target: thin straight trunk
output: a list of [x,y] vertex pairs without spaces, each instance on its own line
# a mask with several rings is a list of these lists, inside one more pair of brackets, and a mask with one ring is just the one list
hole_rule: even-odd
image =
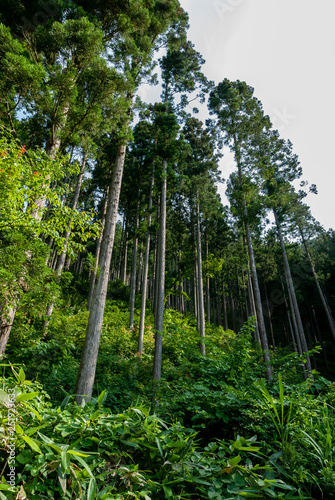
[[249,225],[247,218],[247,210],[245,207],[245,224],[247,244],[249,253],[249,257],[251,269],[251,273],[253,281],[253,287],[257,317],[257,321],[261,343],[263,352],[264,360],[266,364],[266,370],[265,375],[267,380],[272,380],[272,372],[271,361],[267,337],[264,320],[262,305],[255,260]]
[[219,298],[217,280],[217,275],[215,275],[214,280],[214,286],[215,300],[215,304],[217,321],[217,325],[220,326],[221,326],[222,322],[221,317],[221,304]]
[[88,304],[87,308],[89,311],[92,303],[93,292],[96,281],[97,274],[99,266],[99,261],[101,246],[103,235],[104,228],[107,209],[108,195],[109,191],[109,187],[108,185],[106,192],[104,204],[101,224],[102,226],[99,237],[97,243],[95,254],[95,265],[94,269],[91,274],[90,279],[89,291],[88,298]]
[[226,332],[228,330],[228,326],[227,309],[227,302],[225,288],[223,277],[222,275],[222,296],[223,300],[224,318],[224,328]]
[[208,243],[208,239],[207,228],[206,231],[205,235],[206,241],[205,245],[206,249],[206,298],[207,318],[207,322],[210,323],[211,317],[210,291],[210,280],[208,266],[209,252]]
[[266,300],[267,308],[267,312],[269,320],[271,336],[274,350],[275,348],[275,342],[273,328],[271,316],[271,311],[270,311],[268,295],[267,290],[265,283],[264,282],[264,287]]
[[199,331],[199,316],[198,297],[198,267],[196,258],[195,257],[194,263],[193,282],[193,289],[194,307],[195,317],[197,320],[197,327]]
[[306,358],[306,362],[305,365],[309,376],[313,381],[313,377],[310,359],[308,355],[308,348],[304,331],[294,287],[290,269],[288,261],[285,247],[280,225],[278,217],[276,210],[273,210],[274,215],[276,223],[278,235],[282,252],[285,274],[286,279],[289,292],[292,301],[293,311],[292,311],[295,317],[303,353]]
[[[3,313],[1,309],[1,317],[0,315],[1,322],[1,326],[0,347],[0,360],[3,355],[5,351],[8,341],[13,323],[15,316],[17,305],[15,303],[13,307],[7,305]],[[19,298],[17,298],[18,303]]]
[[[158,230],[156,233],[155,257],[155,267],[154,272],[155,278],[154,301],[154,318],[158,317],[157,316],[158,298],[159,289],[160,263],[160,234]],[[160,221],[161,213],[161,198],[159,195],[157,203],[157,221]]]
[[200,349],[202,355],[206,356],[205,342],[204,344],[205,334],[205,318],[204,299],[203,288],[202,265],[202,259],[201,238],[200,215],[199,194],[197,191],[196,200],[196,227],[197,249],[197,256],[198,278],[198,295],[199,317],[199,333],[201,338]]
[[324,294],[321,288],[310,253],[308,249],[307,244],[302,231],[299,226],[299,229],[305,251],[307,255],[308,259],[313,275],[314,279],[323,307],[326,314],[327,318],[333,337],[335,342],[335,322],[327,302]]
[[[155,320],[155,348],[154,357],[153,378],[155,382],[159,382],[161,378],[162,356],[162,341],[164,318],[164,305],[165,283],[165,262],[166,240],[166,210],[167,188],[167,160],[164,158],[162,168],[162,182],[161,195],[160,218],[159,241],[159,256],[158,260],[159,264],[159,268],[157,271],[157,304]],[[155,393],[152,398],[155,399]]]
[[66,271],[68,271],[70,267],[71,263],[71,257],[68,257],[66,261],[65,268]]
[[248,300],[247,295],[247,288],[245,280],[244,271],[242,268],[242,276],[243,288],[244,294],[245,306],[247,317],[248,318],[252,315],[249,310]]
[[317,320],[314,307],[312,305],[312,320],[314,323],[318,340],[319,341],[322,348],[322,352],[324,357],[327,370],[329,369],[329,366],[328,359],[325,347],[321,333]]
[[194,308],[193,309],[192,294],[192,281],[190,278],[188,281],[188,295],[190,299],[189,302],[189,310],[190,314],[193,314]]
[[153,202],[153,198],[154,178],[155,166],[153,165],[151,180],[149,199],[148,210],[148,226],[146,236],[145,252],[143,274],[142,288],[141,307],[139,329],[138,346],[137,350],[138,354],[142,354],[143,350],[144,328],[145,323],[146,305],[148,282],[149,256],[150,254],[150,237],[151,215],[152,206]]
[[141,248],[140,252],[138,270],[137,274],[136,289],[136,293],[138,293],[141,291],[143,276],[143,240],[141,240],[140,248]]
[[128,232],[126,228],[125,230],[124,243],[124,247],[123,251],[122,260],[121,273],[120,278],[123,283],[126,284],[127,278],[127,269],[128,249]]
[[[299,355],[302,356],[302,350],[300,338],[297,325],[295,315],[291,313],[293,310],[293,306],[291,297],[290,293],[288,294],[290,306],[289,308],[288,305],[285,293],[284,284],[281,278],[281,283],[284,296],[284,300],[286,308],[292,336],[293,342]],[[304,370],[304,376],[305,374],[305,368]]]
[[85,341],[79,371],[76,388],[76,400],[79,405],[83,400],[92,396],[97,360],[106,299],[110,265],[115,235],[115,231],[124,164],[126,151],[126,144],[119,147],[111,182],[104,231],[101,249],[99,278],[94,289],[86,333]]
[[[71,221],[70,221],[67,229],[64,236],[65,240],[63,249],[57,260],[57,265],[55,260],[53,267],[57,277],[61,276],[65,264],[68,244],[71,232]],[[77,181],[75,190],[74,195],[71,206],[71,210],[73,211],[76,209],[78,202],[86,164],[87,158],[87,152],[85,152],[84,155],[79,175]],[[50,319],[51,318],[54,306],[54,300],[47,307],[46,314],[46,318],[43,326],[44,334],[43,332],[44,337],[46,336]],[[79,274],[81,269],[79,268]]]
[[136,224],[135,233],[133,241],[132,267],[131,272],[130,295],[130,313],[129,328],[132,330],[134,326],[135,296],[136,290],[136,278],[137,264],[138,242],[138,235],[137,235],[139,224],[140,195],[140,190],[138,194],[138,199],[136,213]]
[[229,285],[229,295],[231,307],[232,317],[233,326],[233,330],[236,334],[237,329],[236,326],[236,319],[235,304],[231,286],[231,282]]
[[252,314],[253,315],[255,316],[256,322],[254,337],[254,340],[258,342],[261,346],[261,342],[259,330],[257,318],[257,312],[255,302],[254,292],[253,289],[251,276],[250,272],[250,268],[249,261],[247,263],[248,287],[248,290],[250,302],[250,306]]
[[125,234],[126,220],[126,216],[124,215],[123,219],[121,236],[120,241],[119,251],[118,260],[118,264],[117,279],[121,279],[121,273],[122,259],[124,240]]
[[[82,182],[83,180],[85,168],[87,160],[87,152],[85,152],[82,163],[81,168],[77,181],[75,190],[74,195],[71,206],[71,210],[75,210],[77,206],[80,194]],[[65,234],[65,242],[63,250],[59,257],[57,262],[56,273],[59,277],[62,272],[65,264],[68,243],[71,232],[71,225],[69,224],[68,228]]]

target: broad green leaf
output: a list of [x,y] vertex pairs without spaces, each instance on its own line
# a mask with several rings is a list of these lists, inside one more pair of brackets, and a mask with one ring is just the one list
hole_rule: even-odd
[[35,451],[41,454],[42,454],[42,452],[39,446],[36,442],[36,441],[27,436],[22,436],[23,440]]
[[18,379],[20,383],[24,383],[25,379],[25,373],[23,369],[21,367],[19,371]]
[[62,471],[64,474],[69,467],[70,465],[70,457],[67,452],[63,451],[61,454],[61,463]]
[[62,473],[61,466],[59,466],[58,469],[58,479],[61,487],[64,494],[66,494],[67,486],[66,475]]
[[83,466],[87,471],[90,476],[90,477],[94,479],[94,477],[92,472],[90,468],[87,464],[81,457],[82,456],[77,456],[77,459]]
[[97,453],[91,453],[87,454],[82,452],[80,452],[76,450],[68,450],[67,453],[71,455],[82,457],[88,457],[93,454],[99,454]]
[[241,460],[241,456],[239,455],[235,457],[228,460],[229,466],[232,467],[236,466]]
[[18,395],[16,399],[17,403],[19,403],[22,401],[30,400],[34,398],[39,395],[39,392],[33,392],[31,393],[22,393]]
[[97,399],[99,405],[103,403],[105,400],[107,396],[107,391],[105,390],[103,390],[100,395],[99,394],[98,401]]
[[15,426],[15,430],[17,434],[23,434],[24,432],[24,431],[20,425],[16,423]]
[[94,500],[95,496],[96,486],[96,482],[94,478],[91,478],[89,484],[87,494],[87,500]]

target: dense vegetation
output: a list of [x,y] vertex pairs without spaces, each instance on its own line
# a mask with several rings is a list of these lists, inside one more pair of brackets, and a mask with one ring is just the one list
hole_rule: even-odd
[[[249,85],[240,81],[209,82],[201,70],[204,61],[187,37],[188,17],[177,0],[158,0],[42,2],[5,0],[0,9],[0,331],[1,380],[0,399],[0,498],[17,499],[240,499],[244,498],[335,499],[335,387],[334,383],[335,235],[316,222],[304,200],[308,189],[317,194],[316,186],[300,180],[303,172],[291,142],[281,138]],[[237,167],[226,182],[229,206],[223,206],[217,191],[220,157],[230,148]],[[155,84],[159,78],[162,91],[161,102],[150,104],[140,101],[138,91],[142,84]],[[196,117],[198,109],[189,112],[194,102],[210,111],[205,124]]]

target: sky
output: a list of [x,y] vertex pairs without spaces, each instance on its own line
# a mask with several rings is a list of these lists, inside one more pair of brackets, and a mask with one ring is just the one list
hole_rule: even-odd
[[[335,31],[334,27],[335,11],[335,0],[180,0],[181,5],[189,14],[190,27],[189,38],[206,61],[203,70],[207,77],[217,84],[225,78],[244,81],[255,89],[254,95],[262,102],[265,113],[269,115],[274,126],[283,138],[292,140],[294,152],[298,155],[303,171],[303,179],[318,186],[318,195],[309,194],[304,200],[311,208],[312,214],[326,229],[335,228],[335,169],[333,152],[335,141],[335,74],[334,65]],[[235,167],[232,158],[228,153],[221,162],[222,175],[226,180]],[[219,190],[224,204],[228,204],[224,195],[225,185],[220,185]]]

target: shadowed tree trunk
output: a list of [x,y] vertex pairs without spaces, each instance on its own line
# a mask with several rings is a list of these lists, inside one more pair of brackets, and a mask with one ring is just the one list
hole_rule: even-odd
[[143,348],[144,328],[145,323],[146,303],[148,283],[149,253],[150,255],[150,236],[151,216],[151,212],[153,201],[154,175],[154,165],[153,167],[150,189],[149,201],[148,210],[148,227],[146,237],[145,255],[144,259],[143,280],[142,288],[141,307],[140,319],[139,330],[138,347],[137,351],[139,355],[143,352]]
[[163,159],[161,198],[160,209],[160,226],[159,233],[158,260],[159,266],[156,270],[157,290],[157,303],[155,319],[155,345],[154,360],[153,375],[154,383],[159,382],[161,378],[162,356],[162,337],[163,333],[164,311],[165,276],[165,262],[166,240],[166,209],[167,187],[167,160]]
[[196,246],[197,253],[198,281],[197,285],[198,291],[198,306],[199,316],[198,320],[199,328],[199,333],[201,338],[200,349],[202,355],[206,355],[205,342],[204,344],[205,334],[205,320],[204,299],[203,288],[202,265],[201,235],[200,218],[199,193],[197,191],[196,200],[196,234],[197,248]]
[[292,305],[292,312],[294,316],[296,322],[297,328],[297,338],[299,338],[303,355],[304,355],[306,360],[304,364],[306,367],[307,372],[309,377],[313,380],[313,377],[310,359],[308,355],[308,348],[304,331],[294,287],[290,269],[288,261],[285,247],[280,225],[278,217],[276,210],[273,210],[274,215],[283,258],[285,275],[286,280],[290,298]]
[[87,308],[89,311],[92,303],[93,292],[96,281],[97,274],[99,266],[99,261],[101,246],[102,241],[106,215],[108,198],[109,187],[107,187],[104,204],[101,224],[102,226],[100,234],[97,243],[95,254],[95,265],[94,269],[91,274],[90,279],[89,291],[88,298],[88,304]]
[[82,400],[87,398],[90,399],[92,395],[96,368],[104,312],[106,299],[111,259],[114,241],[117,216],[121,186],[126,150],[126,145],[121,145],[119,148],[111,181],[108,202],[105,225],[101,247],[100,266],[100,271],[98,280],[93,292],[92,303],[89,316],[85,340],[77,382],[76,389],[76,400],[77,404],[81,404]]

